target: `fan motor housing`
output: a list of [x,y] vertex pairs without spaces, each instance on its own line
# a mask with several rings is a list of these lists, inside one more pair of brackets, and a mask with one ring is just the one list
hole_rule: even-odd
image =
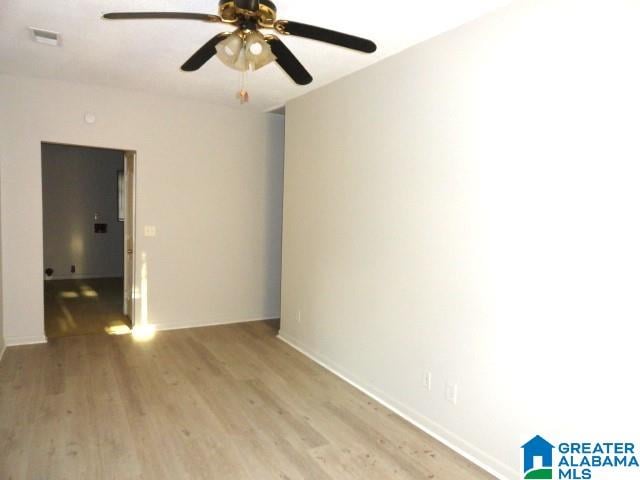
[[235,24],[243,20],[252,19],[261,27],[268,28],[272,28],[277,18],[277,9],[274,3],[269,0],[220,0],[219,5],[219,14],[223,22]]

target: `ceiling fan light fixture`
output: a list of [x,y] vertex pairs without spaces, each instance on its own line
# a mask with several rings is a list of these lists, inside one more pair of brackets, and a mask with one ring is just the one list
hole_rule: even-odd
[[294,21],[278,19],[277,10],[273,0],[218,0],[218,14],[183,12],[151,12],[147,11],[129,12],[113,12],[104,14],[103,18],[111,20],[145,19],[194,20],[231,25],[237,30],[218,33],[198,49],[181,67],[182,71],[193,72],[198,70],[216,55],[229,68],[242,72],[242,86],[239,96],[243,104],[249,100],[246,87],[247,71],[257,70],[275,61],[289,77],[298,85],[308,85],[313,81],[313,77],[300,62],[294,54],[276,34],[263,35],[259,29],[270,29],[284,36],[291,36],[309,39],[365,53],[374,53],[378,46],[371,40],[344,33]]
[[218,58],[228,67],[244,72],[251,70],[257,70],[276,60],[269,45],[260,32],[251,30],[245,31],[238,29],[217,45],[216,50]]
[[237,70],[244,72],[248,71],[250,67],[250,64],[247,58],[246,52],[246,48],[241,48],[238,52],[233,67]]
[[227,66],[236,69],[235,65],[242,50],[244,45],[243,37],[239,33],[239,31],[235,31],[225,39],[218,43],[216,47],[217,57]]
[[270,46],[266,41],[263,35],[257,31],[250,31],[245,37],[245,51],[253,70],[258,70],[263,67],[276,60],[276,58],[272,51]]

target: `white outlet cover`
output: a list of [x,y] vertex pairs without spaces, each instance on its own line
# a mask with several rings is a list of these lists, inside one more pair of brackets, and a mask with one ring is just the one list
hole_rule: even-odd
[[423,384],[425,388],[429,391],[431,391],[432,381],[432,375],[430,371],[426,371],[424,374],[423,380]]
[[145,225],[144,228],[144,236],[147,237],[155,237],[156,235],[156,227],[152,225]]
[[453,383],[448,382],[446,386],[445,395],[446,393],[446,399],[455,406],[457,404],[458,396],[458,385]]

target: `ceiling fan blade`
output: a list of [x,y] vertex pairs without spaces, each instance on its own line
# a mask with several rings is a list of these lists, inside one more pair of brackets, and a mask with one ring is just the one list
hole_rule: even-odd
[[305,68],[283,42],[278,38],[274,36],[266,36],[265,39],[269,44],[273,53],[276,57],[276,61],[289,76],[299,85],[306,85],[312,82],[313,78]]
[[216,45],[232,33],[228,32],[223,32],[214,37],[206,43],[187,60],[181,68],[184,71],[195,71],[200,68],[216,54]]
[[278,32],[311,39],[340,46],[367,53],[374,53],[377,49],[376,44],[370,40],[335,31],[301,23],[290,21],[282,20],[275,23],[275,27]]
[[116,20],[139,19],[172,19],[193,20],[197,20],[209,22],[219,22],[222,20],[216,15],[204,14],[200,13],[180,12],[113,12],[102,15],[104,19]]

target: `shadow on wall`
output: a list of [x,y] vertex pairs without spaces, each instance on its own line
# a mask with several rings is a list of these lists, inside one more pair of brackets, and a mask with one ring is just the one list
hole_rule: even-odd
[[[270,163],[266,165],[265,186],[263,205],[264,256],[262,260],[265,264],[263,284],[269,287],[263,291],[263,312],[280,317],[280,298],[282,259],[282,218],[284,167],[284,115],[277,115],[282,118],[282,123],[270,122],[268,126],[267,144],[266,151],[273,152],[280,152],[280,155],[270,157]],[[279,282],[274,282],[273,278],[278,278]]]

